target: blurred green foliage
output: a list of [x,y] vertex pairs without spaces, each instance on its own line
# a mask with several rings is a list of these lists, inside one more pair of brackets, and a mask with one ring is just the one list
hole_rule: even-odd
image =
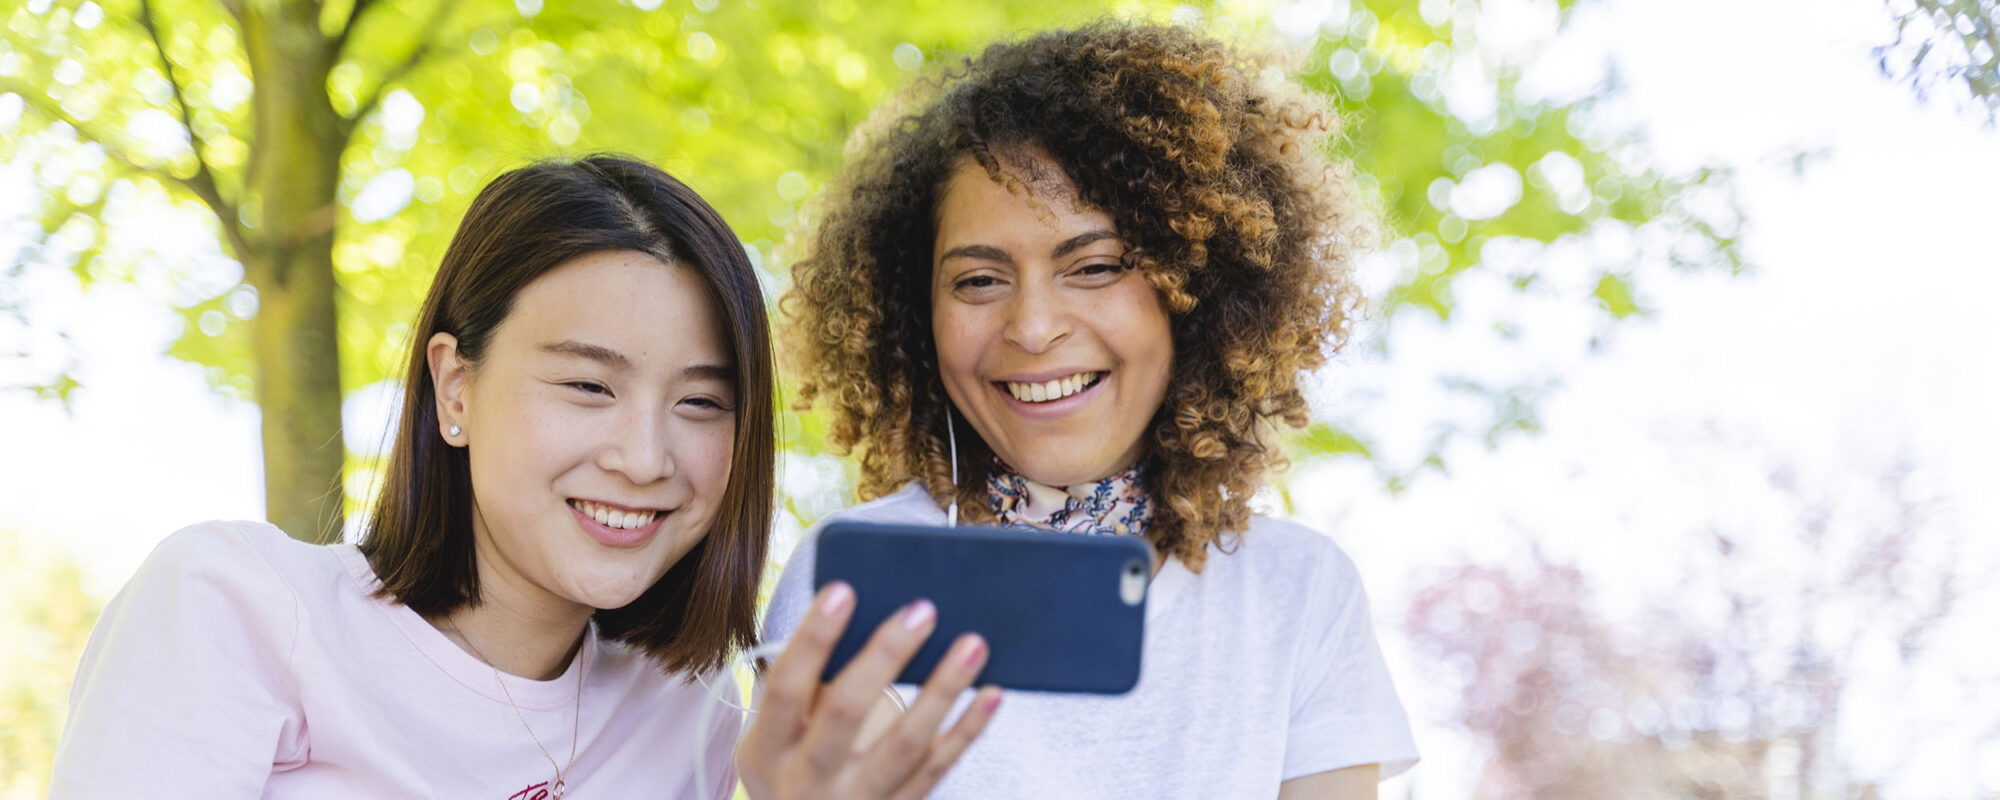
[[[1532,53],[1500,51],[1483,41],[1480,4],[1434,0],[1335,2],[1303,30],[1279,17],[1298,10],[1258,1],[1171,6],[1158,2],[959,4],[911,0],[893,8],[844,0],[546,3],[466,0],[385,4],[362,0],[319,7],[319,32],[341,45],[325,80],[329,100],[351,134],[340,154],[331,264],[338,282],[339,385],[347,392],[397,375],[416,307],[459,215],[478,188],[501,171],[537,157],[615,149],[660,163],[706,195],[736,228],[777,290],[783,284],[782,241],[803,203],[839,168],[846,133],[906,80],[935,73],[998,36],[1110,14],[1192,23],[1293,56],[1298,80],[1330,96],[1348,124],[1340,149],[1388,220],[1390,286],[1379,299],[1384,318],[1416,310],[1450,319],[1455,279],[1482,266],[1482,249],[1498,240],[1558,244],[1603,225],[1667,227],[1675,262],[1741,268],[1730,214],[1697,215],[1685,199],[1717,182],[1715,175],[1663,176],[1647,166],[1642,141],[1594,121],[1593,106],[1613,91],[1608,79],[1570,97],[1537,93],[1522,76]],[[225,393],[253,395],[252,326],[260,290],[227,256],[244,246],[233,231],[262,225],[259,197],[243,189],[258,173],[305,168],[262,160],[251,98],[258,88],[237,23],[240,7],[213,0],[32,0],[9,9],[0,48],[0,89],[26,97],[26,113],[0,111],[0,159],[40,161],[36,205],[43,241],[10,266],[8,280],[37,265],[72,269],[79,279],[162,282],[187,321],[173,353],[205,366]],[[180,259],[143,243],[119,243],[117,219],[168,202],[194,212],[209,193],[231,200],[239,221],[207,220],[218,244],[214,259]],[[1615,320],[1646,313],[1631,260],[1604,262],[1589,294],[1573,298]],[[1497,409],[1484,437],[1534,428],[1532,387],[1464,383]],[[1300,456],[1371,455],[1371,432],[1329,422],[1294,443]],[[822,452],[819,420],[787,417],[787,446],[803,454]],[[1525,5],[1557,36],[1573,1]],[[1524,292],[1538,289],[1533,269],[1508,276]],[[65,394],[65,376],[49,376],[46,392]],[[347,480],[351,491],[367,487],[365,471]],[[350,472],[370,465],[350,453]]]
[[1959,94],[1964,104],[1984,116],[1988,126],[2000,121],[2000,0],[1890,0],[1885,4],[1895,20],[1896,39],[1874,50],[1883,73],[1908,84],[1920,98],[1927,98],[1942,88],[1948,94]]
[[83,591],[76,564],[15,531],[0,528],[0,641],[6,642],[7,656],[0,660],[0,799],[40,797],[46,788],[62,722],[67,713],[70,681],[102,603]]

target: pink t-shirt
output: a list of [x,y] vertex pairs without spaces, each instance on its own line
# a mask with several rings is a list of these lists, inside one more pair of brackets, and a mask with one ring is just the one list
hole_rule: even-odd
[[[466,798],[470,800],[544,799],[554,771],[501,689],[493,670],[456,646],[406,606],[370,596],[379,583],[364,557],[351,545],[318,546],[297,542],[266,523],[212,522],[191,527],[165,539],[105,610],[83,655],[72,693],[69,718],[54,764],[50,798],[146,797]],[[594,627],[566,673],[551,681],[503,678],[521,714],[558,764],[568,759],[574,725],[578,740],[566,787],[571,798],[727,798],[735,787],[731,754],[742,719],[713,700],[702,684],[666,674],[634,648],[600,639]],[[736,693],[732,677],[710,676],[721,692]],[[705,786],[695,786],[697,760],[705,761]],[[573,715],[582,678],[581,715]]]

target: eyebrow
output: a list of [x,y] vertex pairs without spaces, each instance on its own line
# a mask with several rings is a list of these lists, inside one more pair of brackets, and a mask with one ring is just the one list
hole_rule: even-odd
[[963,257],[1013,264],[1013,259],[1007,252],[989,245],[964,245],[947,250],[939,259],[940,263],[959,257]]
[[[949,250],[940,256],[939,263],[958,257],[966,257],[1009,264],[1014,262],[1013,258],[1005,251],[993,246],[976,244],[956,247]],[[1086,246],[1101,240],[1119,238],[1115,232],[1107,229],[1098,229],[1083,233],[1065,240],[1052,249],[1051,258],[1062,258]]]
[[679,374],[680,379],[686,381],[694,381],[703,380],[727,383],[733,383],[736,376],[736,371],[733,367],[715,364],[699,364],[683,368]]
[[560,342],[546,343],[540,347],[543,352],[590,360],[615,368],[629,368],[631,361],[620,352],[605,346],[570,340]]
[[1117,233],[1107,229],[1099,229],[1083,233],[1066,240],[1053,249],[1051,255],[1055,258],[1060,258],[1097,241],[1117,238]]
[[[630,360],[620,352],[605,346],[570,340],[545,344],[540,347],[545,352],[594,361],[611,367],[623,369],[631,366]],[[680,369],[678,379],[689,381],[708,380],[729,383],[735,379],[736,371],[733,367],[721,364],[697,364]]]

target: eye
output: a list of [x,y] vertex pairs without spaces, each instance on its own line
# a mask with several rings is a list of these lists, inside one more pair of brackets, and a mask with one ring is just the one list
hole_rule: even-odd
[[593,381],[572,381],[562,384],[585,394],[597,396],[610,396],[610,389],[603,384]]
[[717,397],[703,395],[687,397],[681,401],[681,405],[689,410],[698,418],[720,418],[734,414],[734,407]]
[[1097,261],[1081,265],[1072,270],[1070,274],[1077,281],[1087,286],[1105,286],[1116,282],[1129,267],[1121,261]]
[[960,279],[953,284],[954,290],[962,291],[972,289],[986,288],[999,285],[999,281],[991,275],[976,275]]

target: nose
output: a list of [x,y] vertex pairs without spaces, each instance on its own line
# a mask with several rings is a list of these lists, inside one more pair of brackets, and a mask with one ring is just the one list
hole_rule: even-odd
[[673,436],[670,413],[664,410],[639,409],[636,403],[628,412],[622,415],[609,441],[599,452],[599,466],[608,471],[618,473],[635,485],[643,486],[672,477],[676,468],[673,452]]
[[1073,332],[1073,322],[1070,309],[1063,305],[1056,291],[1040,282],[1029,282],[1009,298],[1004,335],[1009,342],[1032,354],[1041,354],[1058,345]]

